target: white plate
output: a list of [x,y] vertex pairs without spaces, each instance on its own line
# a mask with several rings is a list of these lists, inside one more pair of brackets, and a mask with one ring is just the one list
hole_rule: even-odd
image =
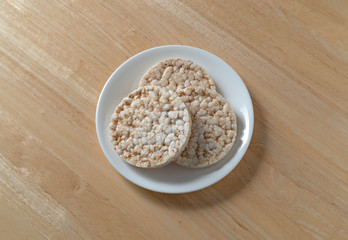
[[[202,189],[216,183],[232,171],[242,158],[246,151],[250,142],[253,130],[254,122],[254,116],[252,102],[246,86],[238,75],[228,64],[218,57],[206,51],[197,48],[186,46],[168,45],[170,46],[161,46],[144,51],[130,58],[119,67],[115,71],[108,80],[101,92],[97,106],[96,115],[96,126],[98,138],[101,146],[107,158],[115,169],[128,180],[144,188],[154,191],[166,193],[183,193],[190,192]],[[174,163],[168,165],[162,168],[154,169],[143,169],[132,166],[126,163],[116,154],[109,140],[109,131],[108,127],[112,113],[121,100],[136,88],[141,77],[150,67],[160,61],[169,58],[177,58],[190,59],[203,67],[215,82],[218,92],[224,96],[230,103],[237,116],[237,138],[232,149],[226,157],[216,164],[206,168],[200,169],[190,169],[178,166]]]

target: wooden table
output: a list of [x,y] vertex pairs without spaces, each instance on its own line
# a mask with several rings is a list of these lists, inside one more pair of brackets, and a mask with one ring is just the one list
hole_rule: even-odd
[[[10,0],[0,2],[0,89],[1,93],[0,110],[0,239],[231,239],[348,239],[348,2],[344,0],[325,1],[321,0],[205,1],[89,1],[22,1]],[[171,195],[151,192],[138,187],[124,179],[108,162],[99,145],[95,129],[95,116],[96,104],[101,90],[111,73],[129,57],[148,48],[168,44],[180,44],[198,47],[216,54],[232,66],[242,77],[251,93],[255,114],[255,126],[253,138],[246,154],[235,170],[221,181],[209,188],[189,194]]]

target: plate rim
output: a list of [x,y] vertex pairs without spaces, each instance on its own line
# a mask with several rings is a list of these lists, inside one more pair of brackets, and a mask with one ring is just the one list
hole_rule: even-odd
[[[249,92],[244,82],[237,72],[227,63],[221,58],[216,55],[205,50],[200,48],[184,45],[163,45],[147,49],[136,54],[129,58],[117,67],[116,69],[110,76],[104,85],[100,93],[97,104],[95,116],[95,122],[98,141],[101,148],[105,156],[108,161],[122,177],[134,184],[145,189],[156,192],[162,193],[173,194],[177,194],[188,193],[198,191],[206,188],[211,186],[220,181],[233,171],[233,169],[237,166],[244,156],[246,152],[249,147],[253,134],[254,126],[254,108],[252,100]],[[99,113],[101,106],[100,107],[102,97],[111,81],[120,69],[131,61],[139,56],[155,50],[161,49],[163,48],[184,48],[202,52],[218,59],[227,65],[236,75],[240,79],[242,84],[246,91],[251,106],[249,119],[249,136],[246,141],[245,145],[246,145],[245,149],[238,150],[242,152],[241,156],[229,170],[222,174],[219,178],[215,179],[207,184],[199,187],[181,191],[165,191],[143,185],[133,179],[131,179],[124,174],[113,161],[110,160],[107,153],[106,148],[101,142],[102,135],[101,131],[103,130],[99,126],[101,121],[101,117]]]

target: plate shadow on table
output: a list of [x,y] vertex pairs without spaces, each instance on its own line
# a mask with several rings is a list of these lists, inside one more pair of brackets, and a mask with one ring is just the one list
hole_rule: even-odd
[[[142,188],[129,182],[130,187],[135,188],[138,193],[144,197],[159,204],[166,205],[175,209],[190,209],[211,207],[232,199],[234,195],[242,192],[257,174],[257,170],[262,161],[264,154],[264,150],[267,144],[266,131],[266,127],[259,103],[250,92],[253,102],[254,108],[254,129],[252,138],[248,149],[243,158],[233,171],[220,181],[209,187],[199,191],[182,194],[169,194],[153,192]],[[217,168],[221,167],[226,159],[230,159],[238,148],[238,144],[241,144],[241,140],[236,139],[235,145],[225,158],[213,167]],[[188,179],[177,178],[177,181],[187,181]],[[163,179],[160,175],[158,179]],[[192,178],[196,177],[193,174]]]

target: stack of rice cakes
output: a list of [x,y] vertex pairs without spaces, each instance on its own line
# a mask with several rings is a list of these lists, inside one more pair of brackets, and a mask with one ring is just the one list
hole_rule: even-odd
[[200,168],[209,166],[218,162],[229,152],[235,141],[237,130],[236,117],[228,102],[217,92],[214,82],[202,67],[189,60],[177,59],[167,59],[150,68],[140,80],[139,88],[128,95],[116,108],[110,125],[111,135],[111,141],[117,153],[128,163],[138,167],[149,168],[164,166],[172,161],[182,166],[192,168]]

